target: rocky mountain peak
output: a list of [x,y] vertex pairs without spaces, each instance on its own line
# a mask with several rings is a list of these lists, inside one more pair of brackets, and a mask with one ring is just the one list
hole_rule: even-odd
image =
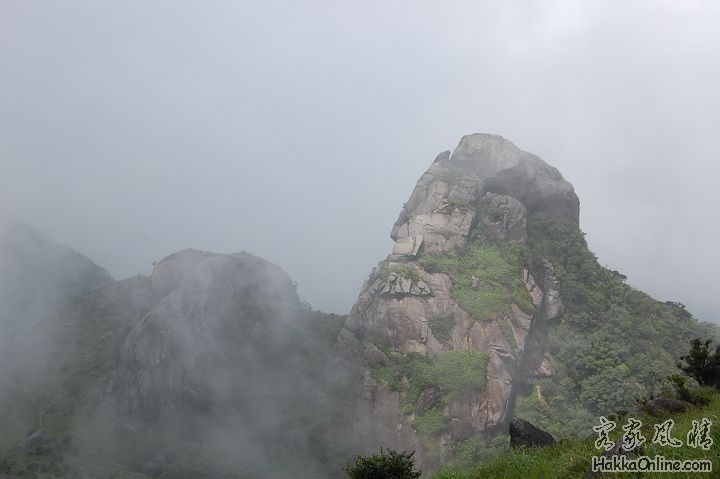
[[[523,151],[499,135],[475,134],[464,136],[453,152],[441,152],[417,183],[392,229],[393,251],[368,279],[341,332],[338,345],[356,375],[360,398],[357,416],[362,427],[350,433],[367,439],[366,444],[417,450],[424,467],[431,469],[451,456],[453,447],[474,436],[491,434],[508,423],[515,391],[520,383],[552,374],[551,358],[546,354],[544,330],[562,316],[564,310],[552,264],[541,259],[531,268],[526,259],[528,238],[528,217],[540,211],[563,223],[578,225],[579,201],[571,184],[555,169],[536,156]],[[443,425],[431,434],[423,428],[429,417]],[[475,365],[465,371],[448,365],[456,361]]]
[[296,329],[293,315],[301,306],[293,281],[280,267],[248,253],[219,254],[190,249],[185,249],[164,258],[156,263],[149,282],[154,298],[154,303],[146,316],[135,324],[125,340],[117,382],[113,386],[125,391],[122,396],[129,400],[127,409],[156,414],[162,409],[194,404],[194,398],[205,400],[212,395],[208,390],[207,378],[222,367],[235,368],[237,364],[229,360],[242,353],[251,356],[253,335],[269,335],[272,339],[265,339],[265,347],[270,348],[275,341],[285,340],[284,333]]
[[155,263],[150,279],[153,292],[161,297],[174,291],[187,290],[210,292],[222,291],[232,296],[242,289],[250,287],[249,283],[254,282],[253,287],[283,299],[283,302],[299,302],[292,279],[279,267],[263,259],[246,252],[227,254],[220,254],[191,249],[185,249],[167,256]]
[[[492,195],[502,195],[513,199],[513,209],[524,208],[528,212],[543,211],[563,222],[579,224],[579,201],[571,184],[565,180],[559,172],[535,155],[522,151],[510,141],[498,135],[482,134],[478,133],[464,136],[454,151],[441,153],[420,179],[392,229],[391,238],[397,242],[405,242],[407,238],[423,235],[465,236],[476,220],[480,204],[491,200]],[[449,243],[448,250],[463,246],[458,239],[443,242],[430,236],[430,243]]]
[[496,175],[499,171],[517,166],[521,160],[523,152],[511,142],[499,135],[478,133],[463,136],[458,145],[448,160],[453,163],[465,166],[480,177],[490,177]]

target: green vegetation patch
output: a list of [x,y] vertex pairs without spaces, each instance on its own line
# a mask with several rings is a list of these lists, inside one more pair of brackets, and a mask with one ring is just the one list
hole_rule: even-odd
[[[540,381],[546,405],[532,396],[516,398],[515,413],[557,436],[571,436],[587,430],[598,415],[629,408],[637,397],[648,396],[658,378],[676,372],[676,358],[686,352],[689,340],[699,337],[718,338],[717,326],[697,322],[679,303],[662,303],[626,284],[623,274],[602,267],[588,247],[583,233],[576,225],[559,222],[545,213],[534,213],[528,217],[529,246],[532,251],[532,258],[545,258],[551,262],[560,285],[560,291],[565,310],[562,322],[550,328],[548,334],[549,350],[555,361],[553,377]],[[531,264],[531,270],[540,270],[543,266]]]
[[433,317],[429,321],[429,325],[434,337],[440,341],[446,344],[450,342],[452,331],[455,325],[455,320],[451,313],[443,313]]
[[505,453],[507,449],[507,437],[503,432],[491,438],[486,435],[475,435],[470,437],[463,441],[453,444],[451,455],[445,466],[446,470],[459,470],[463,471],[470,470],[479,463],[486,462]]
[[597,452],[592,442],[568,441],[555,447],[538,448],[514,450],[486,463],[482,463],[473,470],[469,471],[446,469],[433,476],[433,479],[482,479],[499,478],[514,479],[582,478],[588,469],[591,456]]
[[[594,442],[598,436],[588,428],[581,431],[586,438],[564,439],[554,446],[511,450],[493,459],[476,463],[476,467],[471,470],[453,469],[447,468],[433,476],[433,479],[487,479],[500,477],[510,479],[544,479],[550,477],[560,479],[566,479],[586,477],[593,456],[600,455],[601,451],[596,448]],[[664,446],[651,442],[654,432],[653,425],[662,423],[666,418],[672,418],[674,422],[672,437],[684,440],[693,426],[692,422],[704,417],[715,418],[720,410],[720,395],[716,392],[708,405],[701,409],[694,409],[682,414],[656,418],[644,415],[639,417],[643,424],[642,433],[647,440],[642,454],[651,457],[658,455],[676,460],[707,459],[713,461],[713,471],[720,469],[720,459],[713,448],[707,451],[685,445],[681,447]],[[661,479],[698,477],[704,475],[691,472],[686,473],[674,472],[655,472],[647,476]],[[625,421],[619,421],[617,426],[610,436],[611,440],[618,440],[623,432],[621,428]],[[716,428],[713,423],[709,433],[716,445],[720,440],[720,428]],[[638,472],[615,473],[611,477],[624,478],[637,478]]]
[[424,254],[418,259],[418,264],[425,270],[431,273],[449,273],[457,270],[459,260],[456,258],[451,258],[434,255]]
[[[400,392],[402,412],[407,415],[414,415],[413,424],[421,441],[432,458],[439,459],[440,451],[438,437],[446,428],[451,419],[442,413],[442,407],[459,394],[473,390],[482,390],[486,384],[488,355],[472,350],[454,350],[430,356],[422,356],[416,353],[391,356],[392,365],[371,367],[371,374],[390,388]],[[421,403],[417,402],[425,391],[429,391],[429,395]]]
[[452,294],[464,310],[478,320],[494,319],[498,315],[509,314],[513,303],[522,309],[528,311],[534,311],[534,306],[521,277],[522,266],[529,261],[529,250],[524,245],[510,242],[495,242],[476,240],[469,244],[463,255],[459,257],[445,257],[433,255],[423,255],[419,260],[419,264],[430,273],[443,272],[449,275],[452,281]]
[[445,431],[450,421],[448,417],[443,414],[440,410],[433,409],[417,415],[413,418],[413,425],[421,442],[425,447],[430,456],[438,460],[440,455],[440,447],[438,437],[441,433]]
[[438,356],[430,369],[431,376],[435,377],[439,386],[444,390],[451,392],[465,392],[471,390],[483,390],[486,384],[486,374],[488,359],[488,355],[472,350],[453,350]]
[[[388,366],[377,366],[371,367],[371,374],[377,379],[384,382],[391,388],[405,393],[405,406],[404,411],[409,414],[415,411],[415,404],[424,390],[431,388],[439,388],[442,397],[445,402],[455,395],[472,390],[483,390],[486,384],[486,378],[488,358],[487,354],[472,350],[453,350],[430,356],[424,356],[414,353],[391,356],[392,364]],[[401,378],[405,377],[407,386],[403,387]]]
[[371,366],[370,370],[372,375],[374,378],[383,382],[389,387],[394,390],[398,390],[400,385],[396,369],[392,366],[383,366],[379,365],[377,366]]
[[421,438],[434,438],[445,430],[449,422],[449,418],[440,411],[436,409],[433,409],[417,415],[413,418],[413,425]]
[[408,380],[407,400],[414,404],[424,390],[433,387],[439,387],[446,399],[454,395],[475,389],[480,391],[485,387],[488,356],[483,353],[472,350],[454,350],[428,357],[415,354],[406,355],[399,360],[398,371]]
[[389,276],[393,273],[396,273],[400,277],[408,279],[416,283],[422,281],[422,278],[418,272],[412,267],[408,265],[400,264],[395,265],[387,266],[382,270],[382,276],[386,282],[389,280]]
[[344,470],[350,479],[375,479],[379,478],[396,479],[417,479],[421,476],[421,472],[417,470],[414,464],[413,452],[397,452],[393,450],[382,451],[382,448],[380,454],[376,454],[371,456],[356,456],[353,461],[344,468]]

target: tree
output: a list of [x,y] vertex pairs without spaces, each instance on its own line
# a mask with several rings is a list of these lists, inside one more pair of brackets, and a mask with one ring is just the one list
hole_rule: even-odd
[[421,476],[421,472],[415,468],[414,461],[414,452],[399,452],[389,449],[384,451],[382,448],[380,454],[376,454],[368,457],[356,456],[353,462],[349,464],[345,467],[345,471],[351,479],[417,479]]
[[688,354],[679,358],[687,364],[677,363],[677,367],[683,371],[688,376],[696,380],[700,386],[709,385],[712,368],[720,364],[720,359],[715,355],[710,353],[709,346],[712,341],[709,339],[704,341],[698,338],[690,342],[691,348]]

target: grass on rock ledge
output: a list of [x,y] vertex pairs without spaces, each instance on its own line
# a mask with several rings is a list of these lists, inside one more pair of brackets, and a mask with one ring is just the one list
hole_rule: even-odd
[[535,309],[521,276],[522,266],[528,262],[529,250],[525,245],[511,242],[493,242],[479,239],[471,242],[461,257],[450,257],[424,254],[419,260],[419,264],[427,271],[433,273],[444,272],[450,276],[452,283],[452,294],[463,309],[477,320],[495,319],[499,315],[506,315],[511,313],[511,304],[515,304],[523,310],[531,312]]

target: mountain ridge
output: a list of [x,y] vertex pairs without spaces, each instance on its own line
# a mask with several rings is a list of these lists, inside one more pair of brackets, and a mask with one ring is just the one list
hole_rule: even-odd
[[[627,390],[637,391],[637,379],[629,368],[642,365],[642,359],[624,350],[582,377],[582,360],[591,352],[585,349],[577,361],[554,331],[570,335],[585,348],[581,337],[613,304],[627,316],[648,313],[650,317],[635,316],[637,321],[661,324],[666,328],[653,334],[663,338],[663,347],[650,344],[647,349],[663,357],[651,363],[664,371],[675,366],[667,351],[677,352],[670,342],[674,334],[683,339],[712,330],[686,320],[673,324],[673,318],[689,317],[686,313],[659,303],[625,285],[623,276],[602,268],[589,250],[579,227],[579,200],[571,184],[555,169],[535,155],[524,152],[499,135],[475,134],[464,136],[453,152],[440,153],[418,182],[390,232],[396,246],[366,282],[339,336],[335,359],[351,371],[351,382],[360,401],[342,434],[358,437],[357,448],[369,453],[381,446],[414,450],[424,471],[431,471],[445,463],[493,454],[516,407],[546,427],[565,413],[551,412],[560,395],[545,401],[542,390],[563,393],[561,405],[575,408],[570,415],[579,427],[589,426],[593,411],[604,411],[594,397],[604,393],[597,385],[621,389],[601,406],[620,407],[628,402]],[[473,381],[463,370],[462,360],[452,372],[454,381],[435,375],[450,361],[458,361],[459,354],[483,368],[484,381]],[[616,351],[632,327],[622,323],[615,332],[604,328],[605,341]],[[572,378],[582,386],[574,389],[565,371],[570,364],[577,371]],[[621,381],[635,381],[630,388]],[[536,399],[530,407],[527,397]]]
[[[278,266],[246,252],[221,254],[191,249],[180,250],[156,262],[152,273],[115,281],[88,259],[65,252],[58,271],[80,273],[81,282],[47,274],[48,284],[81,285],[43,307],[41,346],[15,358],[6,346],[1,351],[21,370],[30,364],[41,364],[34,390],[0,390],[0,405],[12,403],[20,420],[4,430],[0,450],[14,470],[42,465],[59,477],[94,477],[111,471],[117,477],[203,478],[208,477],[340,477],[342,464],[356,453],[375,453],[380,447],[413,450],[427,474],[447,463],[465,467],[491,456],[506,445],[505,426],[518,413],[558,436],[586,429],[594,414],[625,405],[653,373],[668,370],[691,336],[717,337],[717,330],[699,323],[679,304],[659,302],[625,284],[623,275],[599,266],[579,227],[579,198],[557,169],[498,135],[474,134],[463,137],[454,151],[439,154],[417,183],[391,230],[394,248],[372,272],[347,317],[314,311],[299,298],[293,280]],[[43,254],[18,254],[0,244],[0,260],[8,256],[18,263],[6,279],[29,273],[20,290],[4,287],[5,299],[24,291],[30,304],[44,295],[31,282],[43,268]],[[32,456],[23,438],[28,427],[36,437],[74,438],[75,449]],[[56,249],[40,240],[38,249]]]

